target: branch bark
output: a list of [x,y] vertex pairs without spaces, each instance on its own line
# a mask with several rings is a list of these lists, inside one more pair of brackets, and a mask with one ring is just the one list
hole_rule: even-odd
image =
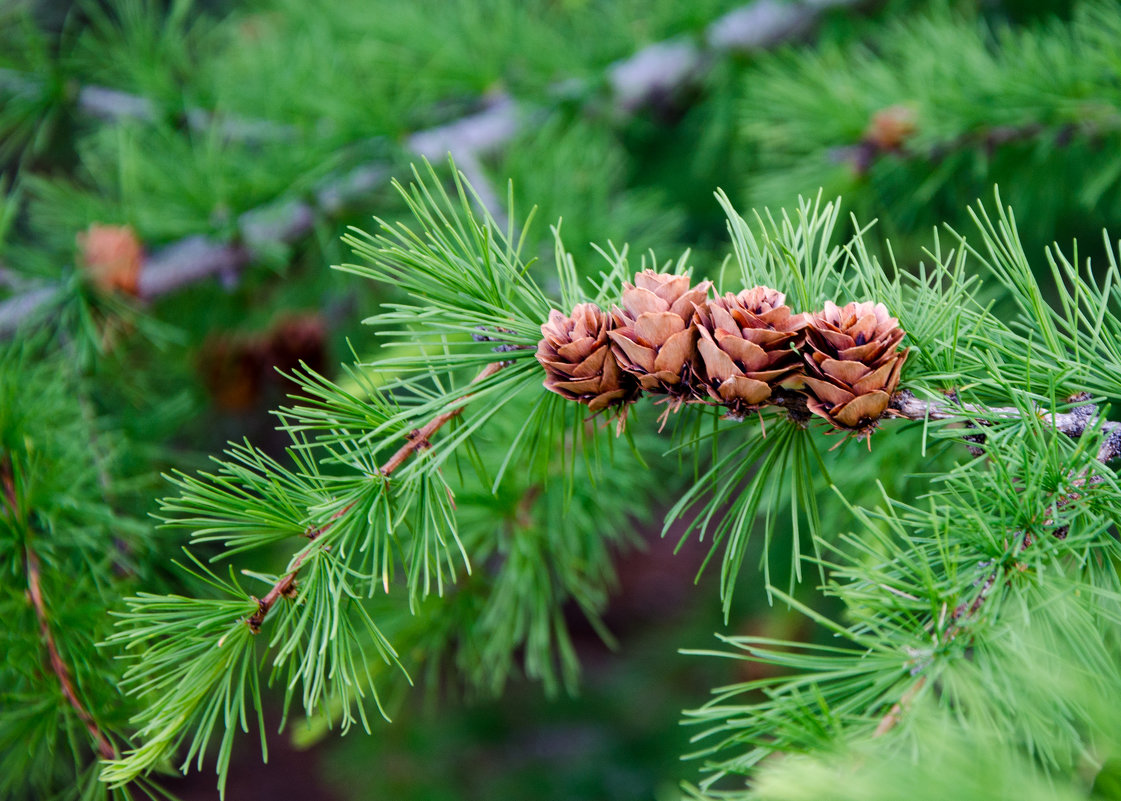
[[[940,420],[961,418],[963,413],[974,416],[979,424],[989,424],[994,420],[1015,420],[1021,418],[1021,411],[1015,407],[988,407],[969,404],[954,404],[947,402],[919,400],[908,390],[901,390],[894,395],[889,408],[897,416],[912,420]],[[1094,404],[1085,404],[1065,413],[1040,413],[1040,418],[1050,422],[1056,430],[1073,439],[1077,439],[1097,424],[1099,411]],[[1121,455],[1121,421],[1103,421],[1100,426],[1104,438],[1097,455],[1099,461],[1107,463]]]
[[92,716],[82,703],[71,678],[68,667],[62,658],[50,629],[48,610],[42,594],[40,577],[41,567],[37,554],[28,545],[25,549],[28,584],[28,592],[39,624],[40,634],[47,649],[51,667],[61,686],[63,695],[87,729],[97,748],[98,752],[103,759],[116,759],[118,754],[104,733],[98,727]]
[[[462,413],[465,403],[439,414],[421,428],[409,432],[407,440],[385,463],[379,470],[381,476],[388,478],[413,455],[430,445],[430,438],[445,424]],[[281,597],[292,597],[295,592],[297,574],[313,551],[309,548],[303,551],[292,563],[287,573],[279,579],[264,597],[257,600],[258,610],[245,620],[251,631],[258,633],[266,617]],[[498,372],[510,362],[494,362],[486,366],[468,385],[475,385]],[[311,530],[307,535],[311,540],[315,540],[327,530],[333,521],[345,513],[351,507],[347,506],[335,513],[327,524],[320,528]],[[471,393],[465,393],[459,400],[469,399]]]
[[[25,533],[24,551],[25,555],[25,567],[28,588],[27,593],[35,613],[41,637],[48,653],[48,660],[52,670],[60,684],[63,695],[87,729],[101,757],[105,759],[113,759],[117,757],[116,751],[106,736],[99,728],[93,718],[80,699],[67,666],[60,653],[50,628],[48,609],[41,590],[41,562],[31,546],[30,533]],[[13,520],[20,520],[19,505],[14,483],[10,458],[6,453],[0,463],[0,484],[6,509],[5,516],[10,515]]]

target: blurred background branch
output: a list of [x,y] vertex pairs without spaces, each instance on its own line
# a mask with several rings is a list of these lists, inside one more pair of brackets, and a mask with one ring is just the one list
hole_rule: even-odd
[[[316,220],[336,216],[389,180],[392,161],[364,163],[312,189],[309,199],[281,199],[238,216],[236,241],[225,243],[194,236],[168,245],[144,259],[139,280],[139,298],[151,299],[215,275],[228,284],[236,279],[239,270],[256,258],[256,250],[271,244],[295,244],[312,231]],[[791,3],[757,0],[720,17],[706,28],[701,47],[685,39],[655,43],[608,67],[607,78],[616,114],[634,113],[661,98],[676,96],[702,83],[715,58],[739,52],[754,52],[806,36],[822,14],[831,8],[859,5],[853,0],[819,0]],[[483,97],[484,109],[436,127],[410,134],[403,143],[405,151],[438,163],[451,156],[479,193],[479,201],[505,228],[505,211],[480,161],[496,154],[544,112],[505,95]],[[296,131],[268,121],[235,119],[197,108],[187,108],[185,115],[189,129],[225,141],[256,143],[295,141]],[[159,118],[159,108],[151,99],[100,86],[82,86],[77,92],[76,107],[80,112],[109,123],[131,120],[154,124]],[[56,292],[40,287],[0,302],[0,335],[11,335],[26,321],[51,304]],[[0,90],[14,94],[36,92],[33,79],[5,70],[0,73]],[[560,84],[553,90],[586,95],[589,88]]]

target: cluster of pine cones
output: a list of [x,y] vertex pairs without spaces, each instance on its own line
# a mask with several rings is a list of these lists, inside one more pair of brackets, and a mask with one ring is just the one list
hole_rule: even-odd
[[896,350],[905,333],[882,304],[851,303],[842,308],[828,301],[822,312],[794,314],[786,305],[783,293],[761,286],[710,300],[711,281],[692,286],[688,277],[644,271],[623,286],[622,307],[606,312],[590,302],[577,305],[570,315],[552,310],[535,354],[547,373],[545,387],[569,399],[587,404],[593,412],[634,402],[643,392],[667,396],[673,409],[687,402],[707,402],[727,407],[731,416],[741,418],[767,405],[800,406],[840,429],[866,435],[887,410],[909,350]]

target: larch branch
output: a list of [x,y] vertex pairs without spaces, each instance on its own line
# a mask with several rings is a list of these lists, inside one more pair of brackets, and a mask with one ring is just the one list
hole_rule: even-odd
[[[949,615],[949,625],[943,626],[948,611],[945,603],[939,619],[928,627],[933,631],[936,642],[945,645],[953,641],[965,632],[969,623],[977,617],[997,586],[998,572],[994,569],[989,572],[984,579],[976,596],[971,601],[959,603]],[[887,733],[898,723],[909,704],[925,683],[927,675],[920,675],[878,723],[873,736],[878,737]],[[1080,496],[1076,492],[1057,499],[1056,506],[1060,507]],[[1082,486],[1096,482],[1093,477],[1078,479],[1075,483]],[[1024,532],[1022,541],[1024,549],[1031,546],[1032,538]],[[1066,527],[1053,531],[1054,536],[1060,539],[1066,537]],[[1007,578],[1000,586],[1008,586]],[[921,668],[916,668],[912,673],[918,673]],[[1045,524],[1050,524],[1051,520],[1044,520]]]
[[[964,415],[972,417],[979,425],[992,425],[991,421],[1021,419],[1022,411],[1015,407],[991,407],[972,404],[957,404],[949,402],[919,400],[910,390],[901,390],[892,397],[890,409],[897,416],[912,420],[932,420],[961,419]],[[1048,422],[1059,432],[1073,439],[1078,439],[1088,430],[1098,426],[1104,436],[1097,455],[1099,461],[1106,463],[1121,455],[1121,421],[1098,421],[1099,413],[1095,405],[1087,403],[1076,407],[1071,412],[1039,412],[1039,418]]]
[[[60,653],[50,628],[48,609],[41,588],[41,563],[30,542],[31,535],[27,534],[24,546],[28,593],[39,627],[41,637],[46,647],[51,668],[60,683],[63,695],[87,729],[103,759],[113,759],[117,757],[116,751],[106,736],[100,729],[79,697],[68,668]],[[14,481],[11,459],[6,453],[0,463],[0,487],[7,510],[5,514],[18,521],[22,518]]]
[[[466,399],[470,397],[470,392],[459,397],[460,406],[441,413],[419,429],[409,432],[406,443],[393,454],[380,469],[381,476],[388,478],[414,454],[429,446],[431,437],[445,424],[462,413]],[[269,612],[281,597],[290,597],[294,594],[297,574],[314,550],[308,548],[295,558],[286,574],[277,581],[265,596],[257,600],[258,608],[246,621],[252,632],[258,633]],[[510,362],[495,362],[487,365],[471,382],[469,386],[483,381],[505,367]],[[334,514],[329,522],[320,528],[307,532],[308,539],[315,540],[325,532],[332,522],[345,513],[350,507],[346,506]]]

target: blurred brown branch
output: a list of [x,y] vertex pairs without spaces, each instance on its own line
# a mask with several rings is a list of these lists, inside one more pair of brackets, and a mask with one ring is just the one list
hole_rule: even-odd
[[[46,647],[51,668],[59,682],[63,695],[87,729],[102,759],[114,759],[117,755],[111,743],[97,725],[92,716],[80,700],[68,667],[62,657],[50,628],[48,609],[41,588],[41,567],[39,557],[31,547],[30,534],[25,532],[24,550],[29,600],[34,610],[43,642]],[[26,520],[26,513],[21,514],[13,477],[11,458],[5,453],[0,462],[0,497],[4,516],[21,522]]]

